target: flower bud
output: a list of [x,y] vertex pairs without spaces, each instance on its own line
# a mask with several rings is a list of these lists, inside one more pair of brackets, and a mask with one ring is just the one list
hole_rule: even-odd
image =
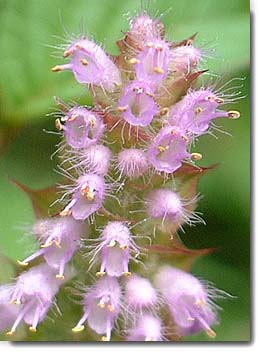
[[122,151],[118,154],[117,161],[117,167],[120,173],[120,175],[123,175],[132,179],[139,177],[145,174],[148,170],[149,165],[148,162],[146,154],[143,150],[139,149],[131,148],[130,149],[126,149]]

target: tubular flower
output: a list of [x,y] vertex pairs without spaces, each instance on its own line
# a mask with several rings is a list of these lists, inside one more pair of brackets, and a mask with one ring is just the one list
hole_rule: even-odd
[[52,69],[55,72],[66,70],[70,70],[74,73],[76,80],[80,83],[95,85],[103,87],[107,91],[111,92],[115,90],[116,86],[121,84],[121,80],[120,73],[117,67],[100,46],[93,42],[87,39],[82,39],[76,41],[68,47],[64,53],[64,57],[71,57],[71,63],[57,66]]
[[106,276],[102,278],[92,287],[89,290],[84,297],[84,314],[77,324],[73,329],[74,332],[78,332],[83,330],[85,321],[87,320],[89,327],[95,331],[96,333],[104,335],[102,338],[103,341],[109,341],[111,337],[111,333],[115,322],[120,312],[121,290],[118,281],[114,278]]
[[161,291],[167,303],[175,322],[177,325],[181,334],[186,335],[194,334],[200,331],[204,331],[211,337],[216,337],[215,333],[210,327],[217,322],[217,314],[213,305],[209,297],[209,293],[204,285],[194,276],[179,269],[171,267],[162,267],[156,277],[157,286]]

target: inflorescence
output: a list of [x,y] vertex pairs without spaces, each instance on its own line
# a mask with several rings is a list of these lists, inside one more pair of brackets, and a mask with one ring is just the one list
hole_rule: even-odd
[[[83,331],[86,324],[105,341],[110,340],[115,328],[115,337],[128,341],[165,341],[204,331],[212,338],[216,335],[212,326],[218,322],[217,307],[213,299],[223,294],[184,270],[152,259],[152,252],[147,252],[148,244],[164,238],[170,242],[174,240],[176,230],[186,224],[192,225],[203,220],[188,206],[196,203],[197,199],[185,199],[173,182],[175,173],[187,164],[198,169],[194,162],[203,157],[194,149],[196,139],[213,131],[215,119],[222,118],[236,119],[240,116],[238,111],[227,110],[223,107],[229,99],[211,87],[195,88],[196,80],[207,70],[199,70],[204,57],[203,51],[194,46],[195,36],[179,42],[171,42],[165,36],[165,28],[161,21],[143,13],[130,21],[130,28],[124,39],[117,42],[121,54],[115,57],[106,54],[102,47],[86,37],[81,37],[69,44],[64,52],[67,63],[53,67],[52,72],[71,70],[77,81],[87,86],[92,94],[95,106],[67,105],[58,101],[61,110],[55,122],[62,139],[59,147],[60,167],[67,181],[60,186],[62,194],[58,201],[61,210],[53,217],[37,219],[31,230],[39,245],[39,250],[17,263],[28,270],[21,273],[14,283],[0,287],[0,329],[12,335],[22,321],[29,326],[30,331],[34,332],[56,302],[56,296],[60,288],[79,272],[91,277],[91,284],[82,288],[81,283],[82,313],[78,322],[70,322],[74,333]],[[77,267],[76,255],[80,255],[84,262],[84,267]],[[33,266],[36,258],[42,263]],[[74,259],[74,269],[68,264]]]

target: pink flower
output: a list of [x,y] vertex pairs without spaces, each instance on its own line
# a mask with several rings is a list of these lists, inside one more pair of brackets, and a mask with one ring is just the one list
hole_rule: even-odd
[[149,166],[149,165],[146,154],[143,150],[139,149],[131,148],[130,149],[126,149],[122,151],[118,154],[117,161],[117,166],[119,173],[120,171],[120,176],[124,175],[125,176],[131,178],[129,179],[137,178],[144,175],[148,170]]
[[113,92],[117,86],[121,84],[120,72],[112,60],[104,51],[102,48],[95,43],[87,39],[79,39],[68,47],[64,54],[65,58],[71,56],[71,60],[69,64],[55,66],[52,70],[55,72],[66,70],[70,70],[74,73],[76,80],[80,83],[100,86],[109,92]]
[[210,293],[201,281],[192,275],[179,269],[167,266],[160,269],[156,277],[156,283],[164,297],[164,298],[167,303],[174,320],[178,327],[181,334],[186,335],[194,334],[204,330],[211,338],[216,336],[215,332],[211,329],[211,325],[217,323],[217,314],[215,308],[215,306],[210,298]]
[[149,147],[148,152],[148,160],[154,167],[158,171],[162,171],[168,173],[172,173],[181,167],[183,161],[191,157],[191,154],[187,151],[188,145],[188,140],[183,131],[177,127],[173,126],[168,126],[162,128],[155,138],[153,142]]
[[[53,304],[57,293],[62,282],[61,280],[56,280],[55,273],[47,264],[42,264],[33,268],[26,272],[24,272],[17,278],[16,283],[10,286],[11,291],[7,293],[10,295],[10,301],[19,308],[12,312],[11,316],[13,317],[15,312],[16,314],[11,329],[7,334],[12,335],[16,330],[21,321],[23,321],[30,326],[30,331],[36,331],[37,325],[42,322]],[[6,307],[4,311],[6,312]]]
[[84,220],[97,211],[103,204],[105,197],[106,185],[103,177],[92,173],[90,173],[79,177],[73,194],[72,199],[68,205],[64,209],[59,215],[66,216],[72,214],[73,218],[77,220]]
[[148,84],[143,81],[135,81],[128,86],[127,86],[119,102],[119,106],[118,110],[121,111],[122,118],[130,124],[136,126],[148,126],[153,120],[154,116],[158,114],[158,108],[153,98],[153,93],[151,89]]
[[41,249],[36,252],[19,263],[24,266],[28,265],[34,259],[42,255],[49,266],[58,271],[56,275],[57,278],[64,279],[65,266],[71,259],[75,253],[79,249],[81,236],[85,235],[86,227],[81,221],[77,221],[69,216],[67,217],[55,218],[43,220],[39,220],[34,226],[35,234],[38,238],[41,244]]
[[69,111],[65,117],[61,118],[64,124],[59,124],[59,128],[63,130],[66,141],[70,146],[76,149],[82,148],[86,148],[93,144],[97,143],[103,135],[105,130],[105,126],[101,118],[94,112],[84,107],[74,107]]
[[145,315],[140,315],[137,322],[135,326],[130,329],[129,328],[128,334],[127,341],[162,341],[164,340],[163,333],[162,321],[158,318],[149,314],[143,314]]
[[83,331],[85,322],[87,319],[89,327],[95,331],[96,333],[104,335],[101,340],[109,341],[111,337],[111,333],[115,322],[119,315],[121,307],[121,290],[118,281],[114,278],[106,276],[102,278],[97,281],[95,285],[88,290],[84,297],[84,314],[83,316],[73,330],[75,332]]
[[103,231],[100,239],[100,243],[94,251],[94,256],[91,262],[94,262],[97,254],[98,254],[101,260],[101,268],[97,275],[103,275],[106,273],[108,274],[106,275],[118,277],[123,275],[130,276],[129,267],[129,262],[132,257],[131,253],[133,252],[140,253],[134,242],[130,231],[126,224],[122,222],[118,221],[110,221],[105,227]]

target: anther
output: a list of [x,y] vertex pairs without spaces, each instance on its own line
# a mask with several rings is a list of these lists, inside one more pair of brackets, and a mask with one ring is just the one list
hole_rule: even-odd
[[72,329],[73,332],[79,332],[83,331],[85,327],[83,326],[85,325],[78,325],[73,328]]
[[202,155],[201,153],[192,153],[191,156],[193,160],[201,160],[203,156]]
[[199,106],[199,108],[198,106],[195,110],[195,114],[199,114],[199,113],[203,112],[203,108]]
[[104,307],[105,309],[105,303],[104,303],[100,301],[97,305],[99,307],[103,309]]
[[110,304],[106,306],[108,307],[107,308],[110,312],[114,312],[115,310],[115,309],[114,305]]
[[207,328],[206,333],[210,338],[215,338],[217,336],[215,332],[216,331],[211,330],[213,329],[208,329]]
[[155,47],[154,46],[154,43],[152,42],[148,42],[146,45],[146,47],[151,48]]
[[128,272],[123,272],[123,275],[126,277],[130,277],[132,274],[133,273],[126,271]]
[[96,272],[96,276],[98,277],[102,277],[107,273],[103,271],[98,271],[100,272]]
[[55,126],[57,130],[61,131],[63,129],[63,125],[62,125],[60,120],[58,117],[55,121]]
[[168,114],[169,112],[169,108],[165,107],[161,109],[159,113],[160,116],[164,116]]
[[72,214],[72,211],[70,210],[65,209],[58,214],[63,217],[65,216],[68,216]]
[[21,266],[28,266],[29,263],[24,261],[17,260],[17,263]]
[[218,104],[223,104],[224,103],[224,99],[222,98],[216,97],[215,100]]
[[126,245],[120,245],[119,248],[123,250],[127,250],[129,247]]
[[136,58],[132,58],[127,61],[127,62],[132,65],[134,65],[140,63],[140,62],[141,61]]
[[19,299],[15,299],[17,300],[14,300],[10,303],[17,305],[21,305],[21,300]]
[[60,242],[61,241],[56,240],[54,241],[55,245],[59,248],[62,248]]
[[154,72],[160,74],[164,74],[164,72],[165,72],[163,68],[159,67],[154,67]]
[[42,248],[46,248],[50,247],[53,243],[53,241],[48,241],[50,242],[47,242],[41,245],[40,247]]
[[80,60],[83,65],[85,66],[89,65],[89,61],[85,59],[82,59]]
[[71,50],[66,50],[63,55],[64,58],[66,58],[72,55],[74,51],[73,49],[69,49]]
[[75,120],[75,119],[80,115],[75,114],[71,115],[68,119],[69,122],[71,122]]
[[181,135],[181,137],[184,141],[188,142],[189,140],[187,136],[183,135]]
[[31,326],[30,325],[29,330],[32,332],[37,332],[37,329],[35,327]]
[[108,341],[110,340],[106,337],[108,336],[102,336],[101,339],[101,341]]
[[189,317],[188,316],[187,321],[193,321],[196,320],[192,317]]
[[52,67],[51,71],[52,69],[52,72],[59,72],[63,70],[62,66],[57,65],[57,66]]
[[238,119],[240,116],[240,112],[238,111],[228,111],[228,117],[231,119]]
[[58,274],[55,276],[57,279],[64,280],[65,278],[65,276],[63,275]]
[[6,331],[6,335],[10,336],[13,335],[14,331],[15,333],[15,330],[11,330],[7,332]]
[[119,112],[123,112],[127,111],[128,107],[126,106],[120,106],[122,107],[118,107],[117,109]]
[[107,247],[115,247],[117,243],[117,241],[115,240],[111,240],[109,244],[108,243]]
[[166,147],[160,145],[159,147],[158,145],[158,149],[161,153],[162,152],[166,151],[169,147],[168,146]]

